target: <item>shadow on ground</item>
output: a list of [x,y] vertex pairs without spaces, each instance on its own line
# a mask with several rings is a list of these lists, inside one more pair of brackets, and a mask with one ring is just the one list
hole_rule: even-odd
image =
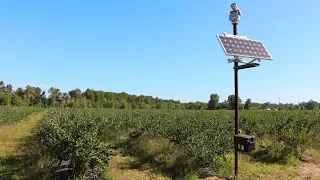
[[0,179],[10,180],[13,179],[28,179],[32,180],[37,179],[52,179],[52,174],[54,173],[52,163],[41,153],[41,149],[37,143],[37,139],[33,136],[29,136],[19,140],[19,145],[16,153],[11,154],[4,157],[0,157]]

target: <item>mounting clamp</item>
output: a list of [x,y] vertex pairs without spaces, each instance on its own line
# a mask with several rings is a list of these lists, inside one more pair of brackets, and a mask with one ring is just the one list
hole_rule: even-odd
[[235,58],[229,59],[228,58],[228,63],[236,62],[245,63],[247,62],[240,59],[242,59],[242,58],[238,56],[233,57]]
[[252,60],[247,63],[252,63],[257,60],[259,62],[262,60],[258,58],[256,58]]
[[237,35],[229,34],[225,32],[223,34],[227,37],[237,38],[242,39],[246,39],[247,41],[248,37],[247,36],[243,36]]

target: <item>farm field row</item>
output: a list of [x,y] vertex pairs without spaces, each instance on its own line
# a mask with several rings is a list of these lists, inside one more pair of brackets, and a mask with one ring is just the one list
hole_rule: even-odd
[[[174,110],[170,111],[160,110],[121,110],[99,109],[51,109],[46,115],[41,124],[38,134],[47,152],[51,152],[58,161],[68,161],[76,169],[80,176],[85,176],[86,172],[101,171],[104,166],[103,162],[107,162],[112,155],[112,149],[117,149],[123,154],[137,157],[143,162],[148,162],[164,174],[172,178],[184,179],[189,176],[205,177],[219,175],[226,177],[232,176],[233,170],[230,160],[230,155],[233,151],[233,138],[234,128],[233,111],[196,111]],[[308,149],[318,145],[320,124],[320,112],[316,111],[242,111],[240,127],[244,133],[257,136],[257,149],[248,155],[257,162],[286,164],[296,162],[303,157],[304,152]]]
[[36,113],[40,112],[44,110],[44,108],[32,107],[25,107],[7,106],[0,106],[0,125],[10,124],[18,122],[27,118],[27,116],[31,114],[32,113]]
[[[34,128],[33,134],[27,137],[29,143],[37,144],[34,156],[37,161],[33,167],[39,167],[28,171],[35,171],[43,177],[52,178],[55,170],[67,167],[72,169],[69,175],[79,179],[98,177],[106,179],[118,179],[114,176],[130,175],[138,178],[150,176],[155,179],[197,179],[216,176],[227,177],[233,177],[233,129],[234,125],[233,112],[224,110],[218,111],[164,110],[133,110],[52,108],[38,117],[37,126],[33,120]],[[240,179],[269,179],[274,177],[283,178],[300,179],[301,159],[307,156],[319,159],[320,125],[320,111],[249,111],[241,111],[240,127],[243,133],[255,135],[257,139],[256,150],[248,154],[242,154],[240,160]],[[18,125],[26,122],[17,120]],[[34,108],[33,112],[41,111]],[[271,177],[269,172],[275,172]],[[9,125],[2,125],[3,128]]]

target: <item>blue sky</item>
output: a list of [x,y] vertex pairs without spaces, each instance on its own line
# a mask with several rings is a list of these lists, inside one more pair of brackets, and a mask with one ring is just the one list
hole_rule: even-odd
[[[228,18],[231,1],[203,0],[163,0],[159,1],[141,0],[126,0],[82,1],[78,0],[34,1],[11,1],[2,1],[0,8],[0,52],[1,64],[0,79],[17,87],[27,85],[38,86],[45,90],[52,86],[67,91],[76,88],[83,90],[89,88],[108,91],[150,95],[157,97],[185,101],[208,101],[210,93],[218,93],[222,101],[229,95],[234,93],[233,64],[229,65],[215,34],[232,33],[232,26]],[[238,0],[237,3],[243,14],[237,31],[241,35],[246,35],[250,38],[263,41],[275,60],[263,61],[260,67],[239,71],[239,94],[242,99],[250,98],[257,102],[277,102],[279,96],[282,103],[312,100],[320,101],[319,89],[320,65],[318,56],[320,39],[317,35],[320,27],[317,13],[320,2],[316,0],[302,1],[258,1]]]

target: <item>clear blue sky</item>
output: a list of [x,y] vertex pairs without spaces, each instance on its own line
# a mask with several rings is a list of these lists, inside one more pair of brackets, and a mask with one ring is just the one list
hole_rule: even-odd
[[[233,70],[215,36],[224,32],[232,33],[232,26],[228,19],[231,1],[205,0],[163,0],[159,1],[145,0],[126,0],[82,1],[78,0],[34,1],[2,1],[0,8],[0,52],[1,64],[0,79],[17,87],[27,85],[38,86],[45,90],[52,86],[67,91],[76,88],[83,90],[87,88],[117,92],[126,92],[139,95],[143,94],[184,101],[208,101],[210,93],[218,93],[222,101],[229,95],[234,93]],[[257,1],[240,0],[236,1],[243,14],[238,30],[239,34],[263,41],[275,60],[265,61],[257,68],[240,71],[239,77],[240,98],[245,99],[249,97],[255,102],[277,102],[279,97],[282,102],[297,102],[312,99],[320,102],[320,72],[319,53],[320,29],[318,8],[320,7],[320,0],[301,1],[281,1],[277,0]]]

